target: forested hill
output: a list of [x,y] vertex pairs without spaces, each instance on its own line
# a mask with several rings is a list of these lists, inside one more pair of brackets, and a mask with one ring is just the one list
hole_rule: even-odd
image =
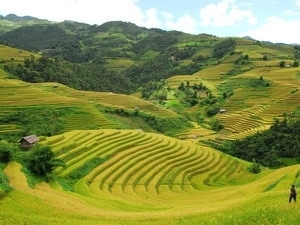
[[14,14],[9,14],[5,16],[1,16],[0,14],[0,35],[10,31],[17,28],[28,25],[39,24],[47,24],[54,23],[47,20],[41,19],[39,19],[35,17],[30,16],[26,16],[20,17]]
[[[13,16],[14,20],[9,20],[9,24],[14,24],[9,31],[6,31],[8,18],[4,17],[0,18],[0,40],[4,44],[42,54],[45,60],[33,59],[27,60],[27,64],[20,65],[16,68],[6,68],[10,73],[28,82],[56,81],[80,90],[109,91],[128,94],[133,92],[150,81],[159,81],[177,74],[192,74],[200,70],[201,65],[210,63],[212,55],[206,53],[213,51],[214,45],[222,39],[209,35],[192,35],[174,31],[166,31],[158,29],[147,29],[131,23],[116,21],[108,22],[101,25],[89,25],[72,21],[57,23],[43,21]],[[204,54],[200,53],[204,49]]]
[[[271,48],[277,46],[296,59],[299,58],[299,48],[290,45],[266,43],[247,38],[246,39],[230,37],[223,38],[207,34],[194,35],[176,31],[166,31],[159,29],[149,29],[137,26],[132,23],[117,21],[108,22],[101,25],[90,25],[73,21],[67,21],[56,23],[31,17],[19,17],[15,15],[0,17],[0,43],[41,54],[43,59],[33,58],[27,59],[25,64],[21,64],[17,67],[15,62],[6,65],[5,69],[13,75],[27,82],[37,82],[50,81],[59,82],[74,88],[83,90],[106,91],[128,94],[134,93],[139,88],[150,82],[158,82],[176,75],[191,75],[201,70],[227,61],[225,59],[240,57],[236,59],[232,73],[236,75],[245,71],[238,68],[248,59],[244,59],[241,51],[236,49],[237,44],[246,42],[249,46],[253,45],[262,47],[259,54],[270,51],[263,47]],[[272,53],[271,58],[280,60],[283,56]],[[251,68],[256,67],[251,64]]]

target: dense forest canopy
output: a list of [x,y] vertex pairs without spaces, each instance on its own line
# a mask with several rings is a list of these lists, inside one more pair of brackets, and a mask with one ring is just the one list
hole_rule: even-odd
[[283,159],[288,158],[295,158],[299,164],[300,162],[300,119],[294,119],[289,117],[285,117],[282,121],[276,119],[270,129],[263,132],[259,132],[253,135],[247,137],[243,139],[234,141],[229,141],[225,142],[222,149],[226,152],[232,155],[249,161],[253,161],[254,159],[259,163],[265,166],[272,167],[286,166],[288,163]]

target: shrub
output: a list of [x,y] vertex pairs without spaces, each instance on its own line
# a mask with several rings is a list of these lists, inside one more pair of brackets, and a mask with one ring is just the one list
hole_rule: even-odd
[[2,140],[1,142],[0,140],[0,162],[5,163],[6,163],[12,160],[14,149],[15,147],[10,144],[6,141]]
[[279,65],[281,68],[285,67],[286,62],[285,61],[281,61],[280,60]]
[[253,173],[257,174],[261,172],[261,169],[260,164],[257,163],[255,159],[253,159],[253,164],[249,167],[249,171]]
[[28,159],[28,167],[31,172],[35,175],[42,177],[44,177],[52,172],[55,167],[57,166],[61,166],[65,167],[65,163],[61,160],[55,158],[55,155],[51,149],[51,147],[46,145],[37,145],[32,148],[32,151]]

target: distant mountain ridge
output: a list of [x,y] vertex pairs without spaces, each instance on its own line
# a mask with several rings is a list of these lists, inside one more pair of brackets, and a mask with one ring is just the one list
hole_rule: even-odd
[[[60,67],[69,68],[65,73],[74,75],[77,81],[70,79],[71,75],[62,78],[62,72],[57,69],[56,73],[47,71],[51,76],[45,77],[45,71],[39,71],[40,75],[38,79],[27,80],[31,82],[38,80],[51,81],[58,81],[57,76],[62,83],[77,89],[100,91],[109,91],[125,93],[132,93],[138,88],[152,81],[156,82],[177,75],[191,75],[201,70],[228,60],[232,61],[234,69],[229,70],[229,74],[236,75],[245,71],[238,68],[252,63],[253,58],[249,61],[249,53],[246,49],[253,47],[261,58],[282,60],[281,52],[274,54],[269,53],[269,48],[279,47],[283,51],[299,60],[300,50],[291,45],[281,44],[275,44],[268,42],[261,42],[250,37],[239,38],[235,37],[219,37],[209,34],[194,35],[178,31],[167,31],[159,29],[150,29],[138,26],[130,22],[116,21],[107,22],[100,25],[91,25],[74,21],[52,22],[31,17],[19,17],[12,14],[0,19],[0,41],[14,47],[37,53],[45,57],[58,59],[68,62],[61,62]],[[243,50],[236,48],[237,45],[244,45]],[[38,69],[31,68],[34,74]]]
[[9,14],[4,17],[3,18],[10,21],[14,22],[23,21],[21,20],[29,21],[42,20],[35,17],[29,16],[23,16],[21,17],[14,14]]
[[38,24],[43,24],[47,23],[49,24],[54,23],[45,19],[40,19],[35,17],[29,16],[18,16],[14,14],[9,14],[5,16],[0,15],[0,35],[15,29],[20,27],[29,25]]

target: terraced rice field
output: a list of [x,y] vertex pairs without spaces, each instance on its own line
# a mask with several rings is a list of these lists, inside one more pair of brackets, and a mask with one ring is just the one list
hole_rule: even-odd
[[[58,168],[55,172],[56,176],[65,177],[94,157],[109,158],[109,160],[93,169],[93,171],[77,183],[75,189],[78,190],[89,190],[89,194],[99,195],[102,196],[107,194],[125,196],[135,193],[131,197],[135,201],[142,202],[146,201],[145,197],[154,199],[159,198],[160,193],[169,193],[167,194],[197,192],[198,189],[207,189],[210,185],[217,186],[227,185],[237,179],[247,179],[252,176],[246,170],[247,163],[213,150],[207,147],[195,145],[193,142],[169,138],[162,135],[133,130],[116,130],[80,131],[67,132],[62,135],[47,138],[41,143],[51,145],[58,158],[64,160],[67,165],[67,169]],[[216,171],[223,171],[221,175],[215,175]],[[226,166],[231,164],[236,166]]]
[[22,106],[35,105],[54,105],[69,104],[69,105],[82,103],[81,100],[55,94],[44,91],[34,85],[28,84],[19,80],[9,79],[4,78],[0,80],[0,86],[1,90],[0,95],[0,106],[16,106],[24,105]]
[[178,115],[171,111],[158,106],[152,103],[138,98],[133,96],[113,93],[109,92],[102,92],[82,91],[78,91],[65,86],[60,84],[58,88],[53,88],[53,85],[48,83],[40,85],[42,89],[46,90],[52,93],[53,92],[60,95],[74,98],[89,102],[93,104],[98,104],[115,108],[120,108],[132,110],[137,109],[137,108],[142,111],[161,117],[173,117]]
[[[300,209],[298,205],[287,205],[288,189],[291,183],[300,184],[299,173],[300,169],[299,165],[273,170],[266,169],[258,175],[250,174],[247,169],[250,163],[231,157],[213,149],[187,141],[175,139],[161,135],[134,130],[123,130],[106,129],[102,130],[76,130],[52,137],[43,138],[42,144],[50,144],[58,157],[67,163],[67,169],[58,168],[53,172],[57,178],[64,179],[94,158],[107,158],[75,183],[73,192],[65,191],[56,183],[49,184],[41,183],[30,189],[19,164],[12,162],[5,168],[5,172],[15,190],[1,201],[6,207],[1,207],[0,218],[8,224],[20,224],[33,222],[47,224],[173,224],[220,224],[220,220],[227,224],[271,224],[271,222],[263,223],[263,217],[279,225],[283,215],[290,224],[297,224],[300,220],[299,214],[294,214]],[[31,217],[26,217],[25,210],[38,213]]]
[[260,75],[270,83],[270,86],[266,88],[255,88],[247,87],[249,88],[239,87],[238,89],[234,89],[234,94],[223,106],[226,111],[224,114],[218,114],[217,118],[221,120],[225,127],[226,138],[241,138],[259,131],[262,131],[269,128],[274,121],[275,118],[282,118],[284,114],[289,115],[300,106],[299,92],[300,82],[296,75],[300,70],[297,68],[286,68],[272,67],[270,68],[258,68],[233,78],[232,79],[258,78]]
[[[2,78],[0,78],[0,107],[1,109],[0,114],[4,114],[8,112],[22,110],[22,108],[38,106],[49,106],[60,107],[64,106],[76,109],[74,113],[68,115],[63,118],[65,122],[65,131],[76,129],[88,129],[111,128],[119,128],[120,126],[103,116],[95,106],[98,104],[116,108],[122,108],[132,110],[137,108],[142,111],[153,114],[160,117],[175,117],[178,115],[173,112],[159,107],[151,103],[132,96],[121,95],[110,93],[102,93],[83,91],[77,91],[60,84],[52,83],[46,83],[30,84],[14,79],[7,79],[4,71],[0,69],[2,73]],[[15,124],[1,124],[1,132],[6,132],[15,131],[19,129]]]

